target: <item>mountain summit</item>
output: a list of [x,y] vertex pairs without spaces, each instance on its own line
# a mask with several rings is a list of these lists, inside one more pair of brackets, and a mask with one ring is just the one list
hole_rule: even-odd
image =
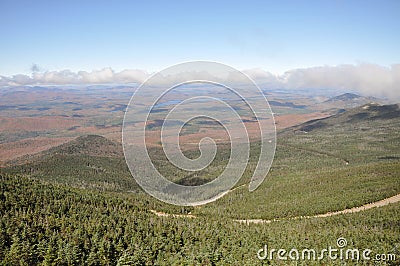
[[326,108],[337,109],[348,109],[357,107],[362,105],[367,104],[372,102],[383,103],[380,99],[373,97],[367,97],[352,93],[345,93],[331,98],[322,103]]
[[352,100],[354,99],[363,98],[362,96],[352,93],[345,93],[331,98],[324,102],[344,101]]

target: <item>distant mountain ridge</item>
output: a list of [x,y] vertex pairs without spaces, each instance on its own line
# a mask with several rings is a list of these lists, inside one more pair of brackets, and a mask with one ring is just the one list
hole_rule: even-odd
[[382,103],[382,100],[374,97],[367,97],[363,96],[353,93],[347,92],[334,97],[330,98],[323,103],[334,103],[343,102],[354,105],[360,105],[369,103],[374,102],[378,103]]
[[325,102],[342,101],[351,100],[355,99],[362,98],[362,96],[352,93],[345,93],[331,98],[325,101]]
[[332,97],[322,103],[328,107],[339,109],[343,109],[354,108],[358,106],[370,103],[375,103],[384,104],[384,101],[380,99],[373,97],[367,97],[363,96],[353,93],[346,93],[336,96]]
[[395,120],[400,122],[400,109],[398,104],[383,105],[376,103],[368,103],[355,108],[349,110],[345,110],[335,115],[324,118],[319,119],[311,120],[302,124],[286,129],[289,131],[294,131],[309,132],[315,130],[337,125],[354,124],[365,122],[368,122],[380,120]]

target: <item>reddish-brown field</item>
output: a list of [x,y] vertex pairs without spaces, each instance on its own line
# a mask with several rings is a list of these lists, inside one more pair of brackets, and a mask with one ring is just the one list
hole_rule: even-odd
[[46,116],[42,117],[0,117],[0,131],[7,131],[11,132],[16,131],[45,131],[62,130],[66,130],[75,126],[78,126],[82,124],[82,120],[80,119],[69,118],[60,116]]
[[296,125],[300,124],[309,120],[322,118],[330,116],[332,114],[319,112],[313,112],[315,113],[299,114],[290,114],[275,116],[275,120],[276,128],[278,129],[282,129]]

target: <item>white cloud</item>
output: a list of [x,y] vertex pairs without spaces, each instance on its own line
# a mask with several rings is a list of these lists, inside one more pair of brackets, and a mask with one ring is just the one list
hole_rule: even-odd
[[142,70],[124,70],[122,71],[117,73],[116,72],[114,76],[116,81],[118,82],[127,83],[141,83],[147,79],[149,75],[148,74],[148,73]]
[[310,68],[290,70],[279,76],[275,76],[267,72],[264,73],[258,69],[245,71],[246,74],[255,79],[255,81],[261,85],[268,84],[272,87],[291,89],[318,89],[325,88],[357,91],[361,94],[368,96],[376,96],[400,99],[400,64],[394,65],[390,67],[385,67],[373,64],[365,64],[352,65],[324,66]]
[[[64,70],[62,71],[50,71],[42,73],[38,73],[38,72],[32,74],[32,78],[33,84],[71,84],[80,83],[79,75],[69,70]],[[27,84],[20,84],[23,85],[29,85]]]
[[[242,71],[264,88],[309,89],[317,88],[342,89],[356,91],[363,95],[378,96],[400,99],[400,64],[393,65],[390,67],[385,67],[373,64],[362,63],[364,64],[352,65],[324,66],[309,68],[290,70],[281,75],[275,75],[261,69],[250,69]],[[28,85],[47,84],[92,84],[115,83],[142,83],[149,75],[145,70],[124,70],[120,72],[116,72],[110,68],[105,68],[100,70],[96,70],[89,72],[85,71],[73,72],[69,70],[40,72],[35,72],[30,75],[15,75],[11,77],[0,76],[0,86]],[[192,73],[190,72],[183,74],[188,78],[192,77]],[[207,77],[206,73],[201,73],[203,78]]]
[[0,76],[0,86],[29,85],[49,85],[54,84],[58,85],[65,84],[91,84],[114,83],[142,83],[148,75],[144,70],[124,70],[120,72],[116,72],[110,68],[105,68],[100,70],[96,70],[89,72],[85,71],[73,72],[69,70],[55,71],[47,71],[42,73],[38,72],[34,72],[31,76],[21,74],[10,77]]
[[114,71],[110,68],[105,68],[101,70],[95,70],[91,72],[81,71],[78,72],[78,75],[82,83],[104,83],[111,82],[114,78]]

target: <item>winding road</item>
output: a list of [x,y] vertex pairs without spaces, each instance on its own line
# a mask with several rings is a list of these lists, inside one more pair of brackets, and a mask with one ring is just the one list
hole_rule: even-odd
[[[342,210],[341,211],[331,212],[309,216],[301,216],[286,218],[279,218],[271,220],[259,219],[234,219],[233,221],[240,223],[249,224],[265,224],[269,223],[282,221],[287,220],[293,220],[313,218],[320,218],[333,216],[342,214],[353,213],[363,211],[374,208],[379,207],[385,206],[389,204],[395,203],[400,201],[400,194],[375,202],[366,204],[361,206]],[[309,152],[315,153],[326,156],[333,157],[344,162],[346,165],[350,163],[348,160],[340,157],[338,157],[332,154],[315,150],[303,148],[285,144],[285,145],[281,144],[282,146],[286,146],[292,148],[302,150]],[[166,217],[189,218],[197,218],[196,216],[190,213],[188,214],[170,214],[153,210],[149,210],[154,214],[161,217]],[[246,185],[246,183],[228,191],[223,195],[225,195],[234,191]]]
[[[269,223],[282,221],[287,220],[293,220],[313,218],[320,218],[343,214],[352,213],[363,211],[374,208],[379,207],[385,206],[389,204],[395,203],[400,201],[400,194],[375,202],[352,208],[334,212],[330,212],[323,214],[319,214],[311,216],[300,216],[288,218],[283,218],[270,220],[260,219],[250,219],[232,220],[239,223],[250,224],[265,224]],[[170,214],[162,212],[159,212],[155,210],[149,210],[154,214],[161,217],[189,218],[197,218],[196,216],[191,214],[192,213],[186,214]],[[234,188],[237,189],[244,185]],[[232,192],[234,189],[228,192],[226,193]]]

